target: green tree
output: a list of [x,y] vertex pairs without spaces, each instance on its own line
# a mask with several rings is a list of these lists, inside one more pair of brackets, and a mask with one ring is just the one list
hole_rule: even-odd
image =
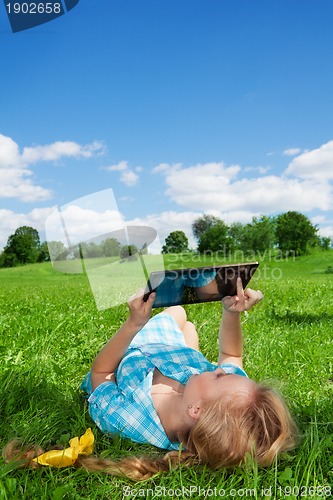
[[320,247],[324,250],[329,250],[332,244],[332,239],[329,237],[321,237],[320,240]]
[[122,260],[126,260],[130,261],[137,260],[138,256],[138,248],[134,245],[123,245],[120,250],[120,256]]
[[94,258],[101,257],[103,254],[102,248],[94,242],[88,242],[90,243],[83,242],[81,245],[81,250],[83,259],[84,258]]
[[204,215],[194,220],[192,224],[192,230],[194,235],[197,240],[200,240],[201,237],[207,230],[223,221],[220,219],[212,215],[204,214]]
[[40,250],[40,238],[37,230],[28,226],[22,226],[17,229],[13,235],[9,236],[8,240],[3,252],[2,261],[3,266],[10,267],[22,264],[30,263],[34,263],[38,261]]
[[60,241],[49,241],[48,244],[48,248],[51,260],[53,261],[58,260],[65,260],[69,254],[69,250],[65,247],[64,243]]
[[318,228],[312,224],[308,218],[301,213],[294,211],[289,211],[278,216],[276,226],[276,236],[279,249],[284,256],[290,252],[297,256],[306,254],[310,246],[312,246],[318,242],[317,231],[318,233]]
[[165,240],[165,243],[162,248],[162,252],[163,254],[170,253],[180,253],[188,251],[188,239],[184,232],[182,231],[174,231],[169,234]]
[[230,239],[230,243],[233,251],[237,249],[239,249],[243,250],[243,244],[244,228],[243,224],[239,222],[235,222],[230,225],[228,229],[228,235]]
[[47,262],[51,260],[50,257],[49,250],[47,242],[43,242],[40,246],[38,258],[38,262]]
[[232,248],[232,241],[228,233],[228,227],[222,220],[210,227],[201,235],[198,246],[198,250],[200,253],[209,252],[216,252],[220,251],[229,252]]
[[102,240],[101,246],[103,253],[104,256],[109,257],[119,256],[120,254],[121,245],[117,239],[113,238],[109,238],[103,241]]
[[247,224],[244,228],[243,237],[243,249],[245,253],[263,253],[268,250],[274,247],[275,237],[275,218],[262,215],[259,217],[253,217],[251,224]]

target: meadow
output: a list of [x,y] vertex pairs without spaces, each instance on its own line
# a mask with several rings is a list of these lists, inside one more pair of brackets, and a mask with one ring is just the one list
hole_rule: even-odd
[[[333,273],[326,272],[333,263],[333,251],[317,251],[304,257],[281,259],[270,255],[258,256],[260,267],[251,283],[251,287],[260,288],[266,297],[258,307],[243,315],[244,349],[244,367],[251,378],[268,382],[283,394],[298,424],[301,438],[298,448],[276,461],[271,467],[260,469],[253,463],[231,471],[213,471],[205,467],[181,468],[140,483],[72,468],[61,469],[45,468],[35,470],[21,469],[0,459],[0,499],[63,499],[182,498],[328,498],[333,490]],[[90,418],[79,387],[96,354],[109,337],[115,333],[127,316],[126,304],[101,311],[97,310],[87,277],[82,274],[58,273],[49,263],[0,270],[0,410],[1,420],[0,433],[1,447],[14,437],[21,438],[24,442],[37,443],[46,448],[55,444],[67,445],[70,438],[83,434],[91,426],[96,439],[95,454],[114,458],[135,455],[160,455],[160,451],[148,446],[137,445],[126,440],[112,439],[102,435]],[[201,351],[212,361],[216,361],[218,353],[217,335],[221,311],[219,302],[186,306],[188,318],[196,324],[199,334]],[[168,265],[177,268],[210,263],[193,261],[193,255],[169,256]]]

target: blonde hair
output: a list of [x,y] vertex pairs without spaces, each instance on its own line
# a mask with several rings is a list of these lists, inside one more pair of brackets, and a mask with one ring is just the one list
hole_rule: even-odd
[[[126,477],[136,481],[145,480],[160,472],[169,471],[183,464],[188,466],[196,464],[206,464],[213,469],[237,466],[245,462],[247,456],[252,457],[259,465],[264,466],[270,465],[279,454],[295,447],[297,443],[297,428],[285,404],[279,395],[274,390],[258,383],[252,395],[244,404],[244,399],[237,395],[228,401],[216,400],[207,406],[204,412],[186,436],[178,436],[179,441],[183,442],[187,451],[180,452],[176,451],[167,453],[164,457],[155,458],[143,457],[126,457],[118,461],[98,458],[93,456],[89,457],[79,457],[74,466],[90,471],[99,471],[116,476]],[[15,460],[19,462],[17,467],[41,467],[31,460],[44,452],[40,447],[30,447],[23,451],[21,445],[17,440],[13,440],[4,448],[4,456],[7,461]]]
[[245,461],[247,456],[251,456],[259,465],[264,466],[270,465],[278,454],[289,450],[295,447],[297,443],[297,428],[288,409],[280,396],[272,389],[261,384],[257,384],[252,396],[244,403],[243,395],[237,395],[225,402],[221,399],[217,400],[207,407],[203,414],[191,431],[186,447],[196,453],[200,461],[214,469],[239,465]]

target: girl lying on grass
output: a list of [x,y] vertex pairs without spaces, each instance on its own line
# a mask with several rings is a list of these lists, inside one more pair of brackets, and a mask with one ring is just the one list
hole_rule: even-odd
[[[239,278],[237,284],[237,295],[223,298],[223,311],[219,334],[220,353],[217,366],[209,362],[199,351],[198,336],[193,324],[187,320],[185,310],[180,306],[169,307],[150,320],[155,294],[151,294],[145,303],[141,294],[132,297],[129,302],[130,315],[123,325],[98,354],[91,369],[82,384],[82,389],[88,394],[89,410],[91,416],[102,432],[123,436],[139,443],[149,443],[159,448],[171,450],[165,457],[160,459],[128,457],[118,461],[113,461],[91,457],[79,457],[75,464],[89,470],[98,470],[115,475],[126,476],[134,480],[144,480],[161,471],[168,471],[170,466],[185,462],[189,464],[205,463],[213,469],[240,465],[248,454],[261,465],[269,465],[280,452],[287,451],[295,446],[297,431],[289,412],[281,398],[271,389],[248,378],[242,367],[242,337],[240,313],[248,310],[263,299],[262,293],[248,288],[245,293]],[[7,450],[7,459],[13,458],[18,452],[10,445]],[[34,466],[39,461],[35,458]]]

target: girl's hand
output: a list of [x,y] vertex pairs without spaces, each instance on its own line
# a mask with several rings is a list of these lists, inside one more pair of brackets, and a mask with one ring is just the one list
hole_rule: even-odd
[[140,329],[147,323],[150,318],[154,301],[156,296],[155,292],[151,293],[146,301],[143,300],[144,294],[144,290],[140,289],[137,293],[130,297],[128,304],[130,310],[130,314],[129,321],[136,327]]
[[244,291],[241,278],[237,278],[237,295],[233,296],[227,296],[222,299],[224,309],[230,312],[240,312],[247,311],[262,300],[264,296],[260,290],[253,290],[248,288]]

